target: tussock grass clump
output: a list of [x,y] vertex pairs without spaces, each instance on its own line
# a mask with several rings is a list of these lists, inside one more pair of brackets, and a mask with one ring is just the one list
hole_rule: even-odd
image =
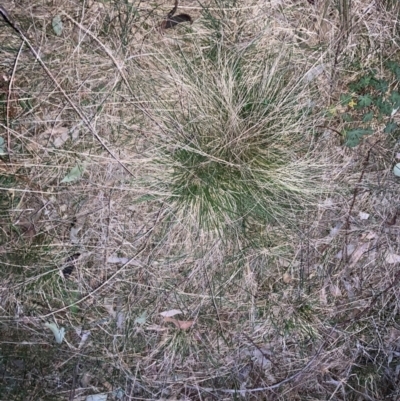
[[191,54],[183,51],[165,57],[166,87],[159,97],[160,106],[155,108],[162,133],[158,136],[157,161],[162,166],[162,184],[169,194],[167,199],[175,214],[183,219],[189,218],[204,228],[210,229],[236,226],[252,220],[260,222],[290,222],[297,212],[304,208],[318,192],[315,180],[321,167],[310,155],[310,145],[312,141],[312,92],[303,78],[305,73],[296,69],[287,51],[279,53],[274,49],[260,48],[254,42],[240,52],[228,50],[221,45],[216,56],[198,47]]

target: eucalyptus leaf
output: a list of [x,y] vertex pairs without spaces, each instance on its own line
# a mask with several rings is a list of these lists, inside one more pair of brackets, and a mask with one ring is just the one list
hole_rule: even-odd
[[6,146],[4,138],[0,137],[0,155],[5,155],[7,153],[6,150]]
[[394,166],[393,171],[394,175],[398,177],[400,177],[400,163],[398,163]]
[[124,399],[125,394],[124,390],[123,390],[120,388],[116,389],[115,389],[112,394],[117,400],[121,400]]
[[85,165],[84,164],[80,165],[79,164],[72,168],[71,170],[63,179],[61,182],[62,183],[67,183],[79,180],[81,177],[85,169]]
[[313,67],[306,73],[304,78],[307,83],[311,82],[317,77],[321,74],[322,74],[325,68],[324,64],[320,64]]
[[96,394],[87,396],[85,400],[86,401],[107,401],[108,396],[106,395],[108,394],[101,393],[100,394]]
[[61,36],[63,29],[63,24],[60,15],[57,15],[53,18],[52,23],[52,27],[54,32],[57,36]]
[[139,315],[134,321],[136,324],[143,325],[145,323],[146,323],[147,318],[147,314],[145,310],[144,312]]
[[53,332],[55,339],[58,344],[61,344],[63,341],[65,334],[65,330],[63,327],[59,328],[55,323],[49,323],[47,322],[43,325],[48,328]]

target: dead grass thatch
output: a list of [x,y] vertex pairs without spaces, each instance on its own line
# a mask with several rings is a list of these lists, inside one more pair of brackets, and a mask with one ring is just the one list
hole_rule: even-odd
[[[0,19],[0,303],[0,400],[90,400],[89,394],[113,400],[210,399],[289,400],[398,400],[400,331],[399,318],[399,182],[392,172],[394,164],[399,162],[398,131],[384,133],[385,121],[374,121],[374,132],[352,149],[345,146],[343,114],[352,107],[340,102],[350,83],[373,68],[387,81],[391,91],[398,91],[398,80],[386,72],[385,61],[399,62],[399,8],[397,2],[295,1],[227,0],[197,1],[181,0],[179,12],[190,14],[194,22],[160,32],[160,25],[174,2],[110,1],[69,1],[57,6],[54,2],[3,2],[1,7],[26,35],[25,43],[4,19]],[[207,202],[207,213],[221,212],[220,223],[201,225],[204,214],[187,182],[193,179],[186,159],[175,159],[185,146],[205,160],[196,161],[196,169],[212,161],[221,172],[216,181],[223,194],[217,209]],[[263,95],[278,99],[268,115],[248,102],[249,93],[259,103]],[[234,173],[249,166],[253,186]],[[232,60],[243,60],[243,76],[239,79]],[[59,15],[63,30],[57,35],[52,24]],[[233,203],[239,219],[226,211]],[[273,130],[270,143],[260,134]],[[207,170],[206,182],[213,182],[213,171]],[[227,184],[232,195],[227,202],[224,191]],[[33,55],[26,41],[37,51],[40,61]],[[177,188],[176,171],[183,180]],[[220,149],[230,149],[229,157]]]

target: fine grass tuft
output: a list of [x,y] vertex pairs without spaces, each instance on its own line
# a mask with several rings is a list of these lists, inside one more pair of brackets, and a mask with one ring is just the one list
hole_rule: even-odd
[[[162,185],[169,194],[166,200],[177,217],[193,219],[200,227],[211,230],[236,227],[253,220],[263,223],[289,223],[299,211],[305,209],[311,200],[319,191],[315,183],[316,171],[320,170],[318,163],[309,157],[312,138],[312,91],[303,78],[304,74],[296,69],[289,54],[277,53],[275,49],[259,48],[255,42],[239,52],[229,50],[220,45],[216,58],[210,56],[210,50],[198,48],[191,52],[180,50],[164,59],[169,73],[165,79],[167,87],[164,92],[169,96],[160,96],[160,107],[155,108],[162,133],[158,138],[157,161],[161,167]],[[265,55],[259,57],[261,49]]]

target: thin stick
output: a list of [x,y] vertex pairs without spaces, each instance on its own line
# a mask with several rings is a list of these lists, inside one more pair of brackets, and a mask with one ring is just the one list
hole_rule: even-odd
[[18,61],[20,57],[24,43],[25,42],[22,42],[17,54],[17,56],[15,60],[11,77],[9,83],[7,98],[6,118],[7,134],[7,150],[9,162],[11,163],[11,146],[10,125],[10,105],[12,101],[12,88],[15,77]]

